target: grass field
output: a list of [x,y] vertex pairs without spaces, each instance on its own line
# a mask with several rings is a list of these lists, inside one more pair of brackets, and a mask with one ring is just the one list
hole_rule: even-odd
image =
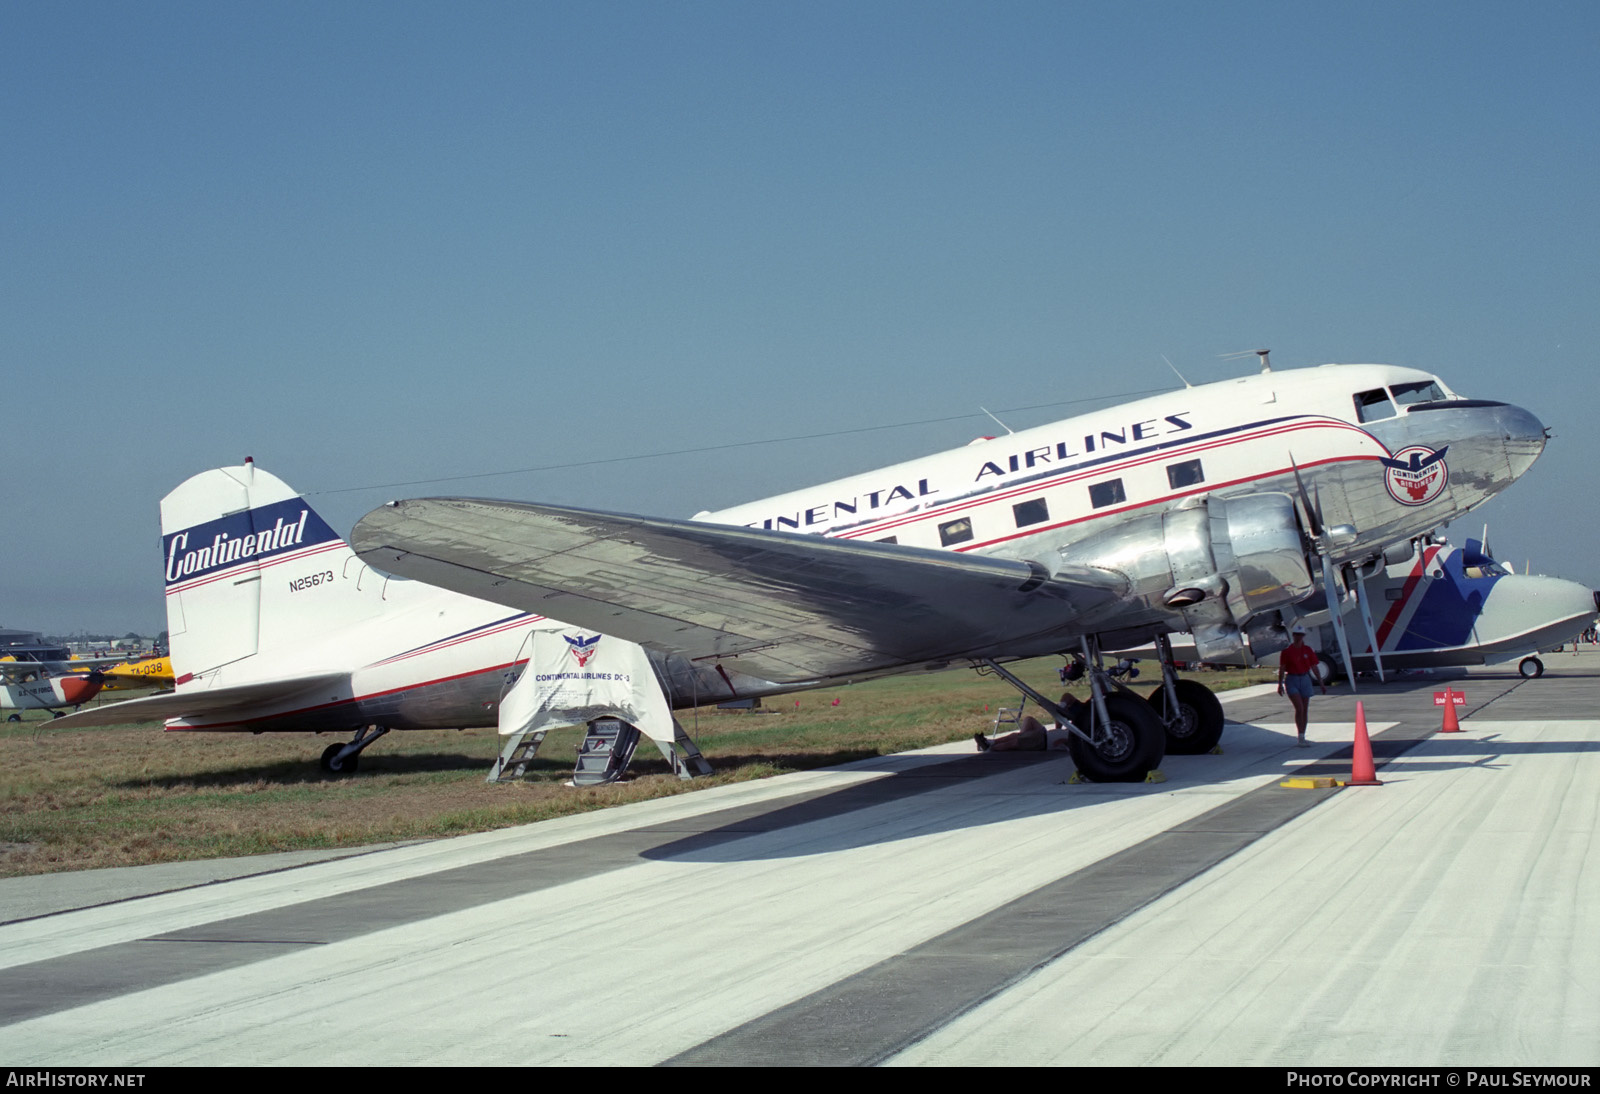
[[[56,730],[47,712],[26,712],[22,723],[0,723],[0,876],[438,837],[480,831],[962,739],[989,728],[996,708],[1016,705],[1017,693],[1001,682],[964,669],[928,676],[905,676],[767,701],[767,712],[680,711],[678,717],[717,773],[688,783],[674,778],[651,742],[641,741],[626,783],[578,790],[561,785],[572,772],[579,730],[551,732],[526,780],[491,786],[483,781],[500,744],[493,729],[392,732],[362,755],[359,775],[344,779],[323,774],[317,759],[335,734],[167,734],[158,725]],[[1205,673],[1201,680],[1218,690],[1271,679],[1271,670]],[[1024,664],[1018,674],[1047,694],[1056,694],[1055,660]],[[1138,682],[1142,692],[1155,683],[1153,671]]]

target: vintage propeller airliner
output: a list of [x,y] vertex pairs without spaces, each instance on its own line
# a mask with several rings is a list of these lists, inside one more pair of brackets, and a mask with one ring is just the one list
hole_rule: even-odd
[[1205,655],[1275,653],[1317,583],[1362,595],[1356,574],[1393,544],[1409,541],[1483,503],[1527,470],[1543,449],[1547,433],[1532,413],[1504,403],[1459,397],[1432,374],[1389,365],[1335,365],[1260,374],[1192,387],[684,521],[510,501],[442,497],[392,502],[361,519],[352,536],[355,555],[285,484],[250,465],[196,475],[162,502],[164,551],[176,694],[83,711],[57,724],[112,724],[140,717],[191,730],[356,730],[355,740],[329,748],[324,765],[349,769],[362,748],[390,729],[495,724],[498,698],[526,660],[529,630],[578,628],[643,644],[673,708],[967,663],[1000,674],[1054,710],[1004,668],[1012,659],[1077,653],[1090,665],[1091,701],[1072,738],[1072,756],[1086,776],[1103,780],[1142,779],[1168,751],[1208,751],[1222,731],[1221,707],[1207,688],[1165,671],[1149,701],[1119,688],[1100,666],[1099,651],[1191,632]]

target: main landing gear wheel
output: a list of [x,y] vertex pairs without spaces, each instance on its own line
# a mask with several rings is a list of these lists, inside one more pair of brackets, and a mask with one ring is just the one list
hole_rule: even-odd
[[1166,686],[1159,686],[1149,695],[1149,703],[1165,727],[1165,753],[1175,755],[1196,755],[1210,752],[1218,745],[1224,729],[1225,719],[1221,703],[1208,687],[1191,680],[1179,680],[1174,684],[1179,710],[1179,717],[1168,720]]
[[1327,686],[1333,683],[1337,674],[1333,665],[1326,660],[1319,660],[1312,671],[1316,681],[1321,686]]
[[[1100,727],[1102,740],[1093,745],[1076,735],[1069,736],[1069,751],[1080,774],[1094,782],[1139,782],[1144,780],[1148,772],[1157,769],[1165,752],[1166,738],[1161,722],[1150,705],[1135,696],[1115,692],[1104,699],[1111,724]],[[1074,724],[1085,732],[1090,732],[1090,705],[1086,703],[1074,719]]]
[[1521,676],[1526,679],[1532,679],[1541,677],[1546,669],[1539,658],[1531,656],[1522,660],[1519,665],[1518,670]]
[[323,751],[321,758],[321,767],[329,773],[342,776],[355,773],[359,765],[359,753],[352,754],[341,760],[337,756],[346,746],[342,744],[333,744]]

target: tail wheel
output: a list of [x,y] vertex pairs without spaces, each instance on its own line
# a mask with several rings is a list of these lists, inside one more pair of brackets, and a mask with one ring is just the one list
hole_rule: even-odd
[[[1081,775],[1095,782],[1140,782],[1151,771],[1157,769],[1165,753],[1166,735],[1160,720],[1148,703],[1130,695],[1116,693],[1106,697],[1105,703],[1111,722],[1098,728],[1100,736],[1094,745],[1073,734],[1069,739],[1069,752]],[[1073,720],[1080,731],[1089,732],[1091,704],[1085,704]]]
[[334,744],[325,749],[321,757],[321,767],[329,773],[342,776],[355,773],[359,765],[359,753],[354,753],[339,760],[338,754],[347,746],[340,744]]
[[1220,702],[1209,688],[1194,681],[1180,680],[1174,684],[1179,707],[1177,717],[1169,717],[1167,709],[1167,694],[1164,686],[1158,687],[1149,695],[1149,702],[1164,726],[1166,754],[1195,755],[1210,752],[1218,745],[1224,729],[1225,717]]

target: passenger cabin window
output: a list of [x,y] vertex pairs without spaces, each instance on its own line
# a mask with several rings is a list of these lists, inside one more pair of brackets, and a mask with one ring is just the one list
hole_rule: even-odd
[[1197,459],[1170,465],[1166,468],[1170,488],[1177,489],[1203,483],[1204,477],[1201,461]]
[[1047,503],[1043,497],[1022,502],[1013,506],[1016,527],[1023,527],[1044,522],[1049,519]]
[[1116,479],[1091,485],[1089,491],[1091,503],[1094,508],[1098,508],[1120,503],[1126,501],[1126,496],[1121,479]]
[[1448,398],[1441,388],[1434,380],[1393,385],[1391,389],[1395,402],[1403,407],[1417,403],[1443,401]]
[[1360,393],[1354,396],[1358,422],[1370,422],[1395,416],[1397,412],[1386,391],[1382,388]]
[[948,546],[972,540],[974,536],[970,518],[962,518],[939,525],[939,532],[942,545]]

